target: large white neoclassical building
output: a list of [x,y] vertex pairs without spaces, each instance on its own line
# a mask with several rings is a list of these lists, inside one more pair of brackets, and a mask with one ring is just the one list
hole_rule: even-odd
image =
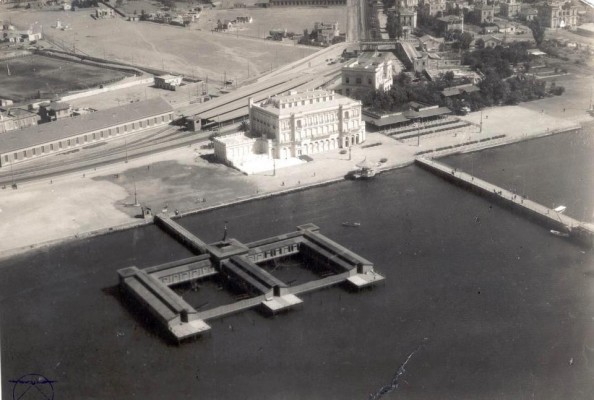
[[283,160],[294,159],[302,156],[325,152],[340,148],[346,148],[363,142],[366,138],[365,124],[361,119],[361,102],[324,90],[311,90],[303,92],[292,91],[287,94],[275,96],[258,103],[249,100],[249,111],[250,131],[249,135],[238,133],[214,139],[215,153],[218,159],[241,169],[240,164],[265,160]]

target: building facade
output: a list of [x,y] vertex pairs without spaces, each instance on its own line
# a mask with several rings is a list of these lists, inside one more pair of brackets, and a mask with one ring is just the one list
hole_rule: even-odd
[[521,2],[520,2],[516,0],[505,0],[505,1],[501,3],[500,7],[501,11],[501,14],[505,17],[509,18],[513,18],[519,15],[521,8]]
[[546,27],[555,29],[558,28],[568,28],[577,26],[578,20],[578,14],[577,16],[578,7],[569,2],[549,2],[538,7],[538,17],[541,24]]
[[391,89],[393,82],[394,75],[400,72],[400,62],[390,53],[364,53],[356,60],[344,66],[341,72],[342,77],[341,94],[349,96],[358,92],[377,91],[387,91]]
[[183,78],[182,76],[177,76],[168,74],[168,75],[155,76],[154,83],[155,87],[164,89],[169,90],[176,90],[177,87],[181,85]]
[[420,6],[424,11],[427,15],[436,16],[440,13],[445,14],[447,5],[445,0],[421,0]]
[[488,23],[494,22],[495,10],[493,6],[484,4],[476,5],[473,12],[474,14],[474,21],[479,24]]
[[19,108],[11,108],[4,111],[0,110],[0,134],[10,131],[26,128],[30,126],[37,125],[38,115],[29,111]]
[[271,159],[287,159],[324,152],[340,148],[345,148],[361,143],[366,140],[365,124],[361,119],[361,102],[325,90],[313,90],[302,92],[291,91],[287,94],[272,97],[259,103],[255,103],[250,98],[249,105],[250,135],[236,134],[214,138],[215,154],[217,158],[231,165],[258,158]]

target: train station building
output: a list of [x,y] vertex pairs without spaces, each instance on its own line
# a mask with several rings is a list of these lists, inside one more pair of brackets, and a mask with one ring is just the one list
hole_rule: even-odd
[[156,98],[73,117],[8,132],[0,135],[0,167],[49,155],[68,151],[95,143],[110,140],[168,124],[173,120],[173,109],[168,102],[161,98]]

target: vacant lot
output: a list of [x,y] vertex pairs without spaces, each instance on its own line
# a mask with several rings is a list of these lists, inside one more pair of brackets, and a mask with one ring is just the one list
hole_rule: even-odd
[[[303,48],[296,50],[295,46],[250,38],[245,38],[222,34],[215,34],[205,30],[199,31],[197,27],[185,28],[146,22],[132,23],[119,18],[100,20],[91,19],[88,9],[79,12],[19,10],[6,13],[17,26],[27,26],[37,20],[44,26],[44,34],[64,42],[67,46],[91,55],[162,69],[175,73],[179,73],[221,81],[226,74],[228,79],[242,79],[248,76],[248,64],[251,76],[297,60],[312,53],[318,49]],[[64,31],[50,28],[58,21],[69,25],[71,29]],[[299,25],[308,26],[313,23],[310,15]]]
[[93,87],[118,80],[126,76],[123,72],[46,57],[35,55],[13,59],[0,62],[0,70],[5,71],[10,71],[10,76],[7,72],[0,74],[0,98],[6,98],[19,101],[25,99],[36,98],[39,92],[43,94],[52,93],[59,93]]
[[305,29],[311,31],[315,22],[324,22],[329,23],[338,22],[340,31],[345,33],[346,29],[346,7],[336,7],[316,8],[296,7],[288,8],[241,8],[221,10],[221,9],[204,10],[201,19],[195,26],[204,30],[210,30],[216,27],[217,21],[232,20],[240,16],[251,16],[253,19],[252,23],[234,25],[230,32],[252,37],[257,37],[262,38],[268,36],[271,29],[287,29],[287,31],[302,34]]

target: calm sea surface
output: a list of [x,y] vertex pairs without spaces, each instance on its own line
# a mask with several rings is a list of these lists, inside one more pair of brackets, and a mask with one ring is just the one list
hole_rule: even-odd
[[[154,226],[83,240],[0,262],[0,308],[2,363],[2,399],[12,399],[13,384],[8,381],[29,373],[41,374],[54,382],[55,399],[364,399],[390,381],[407,355],[417,348],[398,390],[384,396],[389,399],[592,399],[594,391],[594,255],[520,216],[454,186],[414,166],[384,174],[370,182],[346,182],[184,218],[181,223],[207,241],[220,240],[227,219],[230,237],[250,241],[294,230],[296,225],[313,221],[324,234],[373,261],[388,280],[376,289],[355,294],[336,288],[306,295],[301,309],[273,318],[265,318],[253,310],[212,323],[212,336],[177,347],[166,344],[148,324],[121,303],[116,292],[117,269],[131,265],[145,267],[189,256],[189,252]],[[447,162],[551,206],[566,205],[568,214],[591,222],[594,202],[593,140],[587,134],[571,134],[540,139],[479,153],[450,157]],[[342,221],[359,221],[360,228],[344,228]]]

